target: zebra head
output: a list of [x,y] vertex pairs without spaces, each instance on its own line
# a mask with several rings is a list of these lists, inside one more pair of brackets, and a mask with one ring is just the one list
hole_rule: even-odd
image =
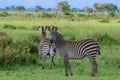
[[57,27],[53,26],[52,27],[48,27],[48,29],[50,32],[49,36],[51,36],[49,38],[52,43],[58,41],[63,40],[63,36],[59,33],[57,31]]
[[39,28],[39,30],[41,34],[41,39],[47,38],[46,37],[46,31],[48,26],[43,27],[45,26],[43,26]]

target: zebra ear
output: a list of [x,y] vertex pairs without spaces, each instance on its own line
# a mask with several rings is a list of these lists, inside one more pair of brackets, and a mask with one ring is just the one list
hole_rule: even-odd
[[51,27],[50,26],[47,27],[49,32],[50,30],[51,32]]
[[55,25],[54,30],[56,33],[57,31],[57,27]]
[[42,32],[43,30],[43,26],[41,26],[40,28],[39,26],[39,31]]
[[54,31],[54,27],[53,25],[51,30]]
[[44,30],[46,31],[48,28],[48,26],[45,26]]
[[44,27],[42,25],[41,29],[42,33],[44,31]]

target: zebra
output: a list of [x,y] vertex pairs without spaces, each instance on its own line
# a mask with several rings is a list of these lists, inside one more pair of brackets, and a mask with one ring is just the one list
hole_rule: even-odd
[[42,67],[43,70],[45,65],[46,60],[45,62],[46,58],[46,54],[47,56],[49,53],[50,57],[50,68],[52,68],[52,63],[55,67],[54,59],[53,61],[54,57],[54,56],[56,52],[56,48],[54,44],[51,44],[50,40],[46,38],[46,32],[47,26],[45,27],[41,26],[43,27],[39,28],[39,30],[41,34],[41,40],[38,46],[38,52],[39,58],[38,59],[38,63],[40,63],[40,58],[42,57],[43,62]]
[[69,59],[81,59],[85,57],[85,56],[89,56],[88,57],[92,66],[92,69],[91,76],[95,76],[97,72],[97,69],[98,65],[95,59],[96,55],[99,54],[100,54],[100,47],[98,43],[98,42],[95,41],[91,39],[87,39],[79,41],[69,41],[64,39],[62,35],[58,32],[57,31],[57,27],[51,26],[53,27],[49,27],[48,29],[50,32],[49,34],[51,42],[54,42],[56,47],[59,54],[63,59],[64,64],[65,68],[66,76],[68,76],[68,70],[69,70],[71,77],[73,74],[73,73],[71,69],[71,66],[69,62]]

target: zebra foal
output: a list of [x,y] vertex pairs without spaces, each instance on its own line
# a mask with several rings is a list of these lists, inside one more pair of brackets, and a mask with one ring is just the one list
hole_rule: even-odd
[[54,61],[53,58],[54,60],[54,55],[56,52],[56,48],[54,44],[51,44],[50,40],[46,38],[46,34],[47,26],[45,27],[41,26],[43,27],[39,28],[40,34],[41,32],[41,41],[38,46],[38,50],[39,56],[38,60],[40,64],[40,58],[42,57],[43,62],[42,66],[43,70],[45,65],[46,60],[45,62],[46,58],[46,54],[47,56],[49,53],[50,57],[50,68],[52,68],[52,64],[55,65]]
[[73,42],[75,41],[70,41],[64,40],[63,36],[59,33],[57,31],[57,27],[54,27],[53,25],[52,30],[50,26],[48,29],[50,32],[50,39],[53,43],[54,42],[59,54],[63,59],[66,73],[66,76],[68,76],[68,69],[71,75],[73,75],[73,72],[71,70],[71,66],[69,62],[69,59],[80,59],[86,57],[84,56],[88,56],[89,59],[91,63],[92,67],[92,69],[91,76],[95,76],[96,72],[97,74],[97,69],[98,65],[95,59],[96,55],[99,54],[100,54],[100,48],[99,44],[95,41],[91,39],[81,40],[82,41],[77,41]]

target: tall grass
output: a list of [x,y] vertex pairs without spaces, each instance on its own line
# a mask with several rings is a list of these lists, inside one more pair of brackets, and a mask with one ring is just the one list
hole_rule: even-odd
[[[76,79],[76,80],[80,79],[87,80],[87,79],[94,80],[108,80],[108,79],[112,80],[114,79],[119,80],[119,76],[120,72],[119,73],[120,66],[120,62],[119,64],[120,59],[119,55],[120,47],[119,48],[120,42],[120,24],[117,19],[108,19],[111,21],[108,23],[104,22],[99,22],[99,19],[85,19],[84,20],[85,14],[79,21],[77,17],[73,20],[66,19],[62,18],[58,19],[52,18],[46,18],[40,19],[42,18],[36,18],[37,14],[33,13],[30,14],[26,13],[27,16],[31,16],[33,15],[35,17],[26,18],[20,17],[18,16],[21,14],[16,13],[15,13],[18,17],[12,16],[4,17],[0,17],[0,76],[2,80],[12,79],[20,80],[20,78],[23,80],[23,79],[27,79],[31,80],[36,78],[37,79],[48,80],[48,77],[50,80],[52,79],[65,80],[71,80]],[[37,66],[37,60],[38,56],[37,47],[40,41],[40,34],[38,30],[39,26],[44,26],[47,25],[53,25],[58,26],[58,32],[59,32],[63,35],[65,39],[69,40],[76,41],[89,38],[93,39],[99,42],[101,49],[101,55],[96,57],[99,67],[97,77],[94,78],[90,77],[91,65],[88,59],[87,58],[76,61],[77,60],[70,60],[71,66],[72,64],[72,69],[74,73],[74,75],[75,76],[66,78],[64,75],[64,67],[62,59],[61,59],[57,53],[55,56],[55,60],[56,66],[51,70],[49,70],[49,58],[47,55],[45,70],[41,70],[41,66]],[[47,37],[49,37],[49,32],[47,32]],[[79,16],[83,16],[80,13]],[[23,16],[25,14],[23,13],[22,13]],[[11,14],[13,14],[12,13],[8,13]],[[21,65],[23,66],[18,66]]]

